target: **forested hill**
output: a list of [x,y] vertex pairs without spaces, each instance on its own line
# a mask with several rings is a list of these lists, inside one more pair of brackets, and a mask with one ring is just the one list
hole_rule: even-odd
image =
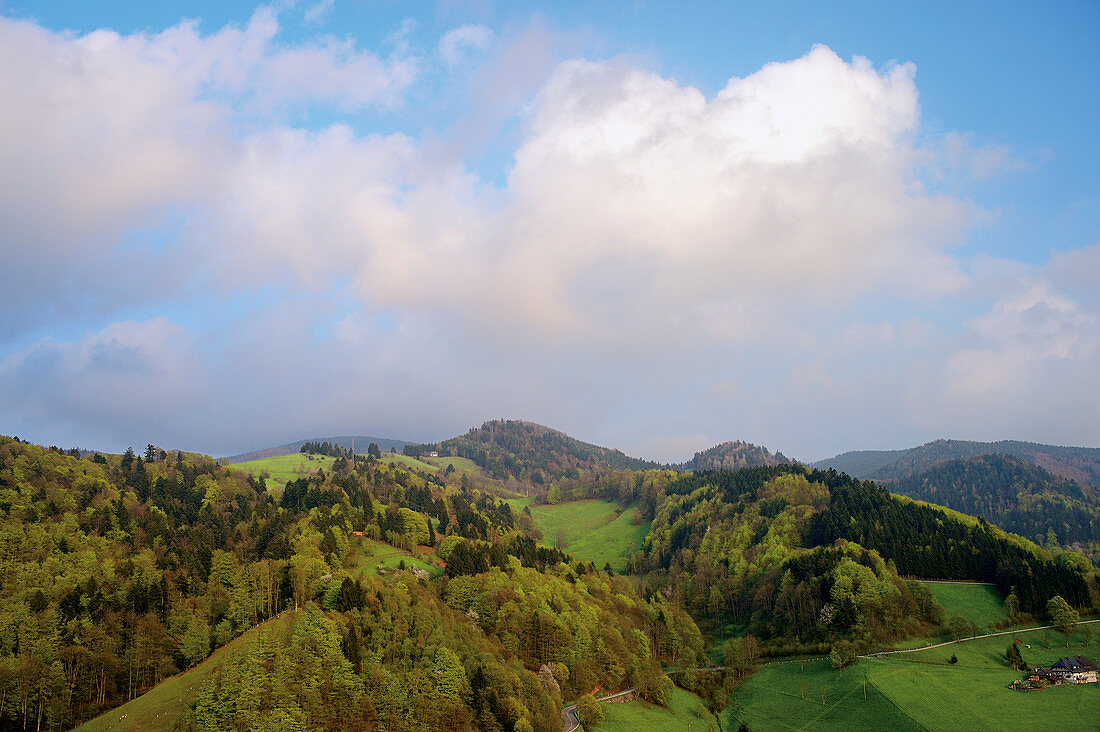
[[950,460],[937,465],[917,475],[902,479],[890,486],[895,493],[946,506],[961,512],[983,518],[1007,530],[1024,536],[1048,547],[1059,546],[1075,549],[1095,558],[1100,547],[1100,491],[1072,480],[1058,477],[1044,469],[1015,457],[1000,455],[986,455],[971,458]]
[[1078,607],[1100,606],[1095,570],[1082,556],[1068,552],[1056,556],[983,521],[891,494],[872,483],[858,481],[834,471],[811,470],[803,466],[780,466],[691,474],[669,481],[657,506],[651,530],[634,562],[635,571],[649,573],[651,583],[670,585],[695,617],[719,624],[748,624],[752,632],[773,643],[831,643],[841,639],[883,643],[944,622],[943,614],[921,583],[905,581],[904,576],[995,582],[1004,594],[1014,591],[1022,610],[1040,615],[1051,597],[1059,595]]
[[392,448],[400,452],[409,443],[408,441],[370,436],[342,436],[334,437],[315,438],[262,449],[222,458],[222,461],[231,464],[266,458],[298,453],[306,443],[329,443],[345,449],[355,448],[357,453],[366,453],[368,445],[372,443],[377,444],[382,451],[388,451]]
[[695,454],[692,459],[675,467],[681,471],[734,470],[749,467],[789,464],[793,462],[780,452],[772,453],[764,447],[741,441],[725,442]]
[[994,442],[979,442],[940,439],[911,449],[887,451],[861,451],[849,452],[812,464],[816,468],[837,470],[859,478],[889,483],[911,477],[947,460],[968,458],[991,454],[1008,455],[1041,467],[1057,476],[1074,480],[1100,489],[1100,448],[1054,446],[1009,440]]
[[[597,686],[612,689],[635,687],[650,701],[667,703],[670,684],[661,674],[662,663],[696,667],[703,650],[700,633],[686,612],[662,595],[642,597],[630,579],[598,571],[537,542],[530,516],[462,484],[461,475],[420,474],[367,457],[334,460],[327,469],[287,483],[281,493],[267,490],[264,480],[217,464],[212,458],[150,449],[149,455],[94,455],[83,459],[0,435],[0,729],[66,729],[135,697],[169,675],[203,661],[213,648],[292,608],[289,632],[266,633],[224,663],[186,711],[183,729],[246,729],[264,723],[273,729],[560,730],[560,706]],[[376,573],[374,553],[386,551],[446,564],[442,576],[404,564]]]
[[540,484],[560,478],[577,478],[581,473],[604,470],[643,470],[662,467],[657,463],[630,457],[620,451],[583,442],[551,428],[531,422],[516,420],[494,420],[472,429],[465,435],[452,438],[436,444],[406,446],[405,454],[419,455],[435,450],[443,456],[455,456],[471,459],[492,477],[499,479],[513,478]]

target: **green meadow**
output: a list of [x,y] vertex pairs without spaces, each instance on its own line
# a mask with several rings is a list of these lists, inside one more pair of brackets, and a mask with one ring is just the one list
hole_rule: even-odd
[[320,469],[328,471],[335,458],[327,456],[298,453],[293,454],[263,458],[255,460],[232,464],[231,468],[258,476],[265,471],[270,476],[269,487],[276,485],[280,488],[284,487],[286,483],[308,475]]
[[351,536],[352,544],[345,562],[344,567],[352,578],[362,578],[376,572],[379,565],[388,570],[399,570],[403,561],[406,568],[415,567],[427,571],[432,579],[443,575],[443,569],[430,563],[431,559],[435,558],[434,554],[419,556],[388,544],[365,537]]
[[[839,673],[826,661],[806,662],[804,671],[799,662],[765,665],[738,689],[726,711],[726,728],[735,730],[742,721],[752,730],[829,730],[833,729],[948,730],[998,730],[1052,726],[1067,730],[1095,730],[1100,716],[1100,684],[1068,685],[1027,693],[1010,690],[1007,686],[1024,675],[1007,667],[1005,648],[1018,637],[1021,653],[1028,664],[1048,666],[1065,655],[1084,655],[1095,660],[1100,656],[1100,640],[1094,637],[1086,647],[1082,631],[1072,636],[1068,650],[1063,635],[1049,633],[1049,648],[1044,642],[1044,631],[1019,630],[1008,635],[951,644],[934,649],[861,660]],[[1100,623],[1093,625],[1094,634],[1100,634]],[[948,662],[953,654],[957,657],[956,665]]]
[[542,533],[542,544],[558,546],[559,533],[564,542],[563,550],[578,560],[593,563],[598,569],[609,563],[615,571],[625,571],[630,556],[641,547],[642,541],[649,530],[651,522],[644,521],[635,526],[631,522],[632,507],[624,507],[621,503],[596,499],[587,499],[552,505],[533,505],[530,499],[513,499],[509,501],[517,511],[529,506],[537,529]]
[[608,732],[706,732],[708,728],[718,730],[718,722],[708,710],[702,700],[686,691],[676,688],[667,709],[638,700],[626,703],[601,705],[605,716],[604,723],[597,728]]
[[972,621],[983,632],[990,630],[999,622],[1007,620],[1008,616],[1003,606],[1003,598],[995,586],[984,584],[968,584],[953,582],[924,582],[933,592],[936,598],[944,607],[947,617],[962,616]]

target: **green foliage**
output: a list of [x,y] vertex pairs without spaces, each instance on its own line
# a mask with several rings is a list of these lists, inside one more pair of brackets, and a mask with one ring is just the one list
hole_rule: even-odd
[[602,724],[604,717],[603,711],[600,705],[592,694],[585,694],[576,701],[577,713],[583,725],[587,727],[596,727]]
[[1060,596],[1054,596],[1047,602],[1047,612],[1055,629],[1067,637],[1067,648],[1068,646],[1068,637],[1075,631],[1081,616]]
[[699,471],[722,470],[735,470],[751,467],[791,464],[791,460],[779,452],[773,454],[763,447],[740,441],[734,441],[720,444],[695,454],[692,459],[676,467],[682,470]]
[[1100,493],[1096,489],[1053,475],[1043,468],[1014,457],[998,455],[983,456],[948,461],[891,485],[893,491],[918,499],[932,502],[985,519],[1009,531],[1031,538],[1041,537],[1043,543],[1065,546],[1074,544],[1086,547],[1095,557],[1100,550]]

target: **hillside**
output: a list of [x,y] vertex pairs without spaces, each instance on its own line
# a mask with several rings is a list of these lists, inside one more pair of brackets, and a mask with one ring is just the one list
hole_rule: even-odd
[[1058,477],[1044,469],[1015,457],[1000,455],[985,455],[971,458],[948,460],[916,475],[901,479],[889,486],[894,492],[917,499],[939,504],[967,514],[977,516],[1047,546],[1073,547],[1093,555],[1100,546],[1100,491],[1072,480]]
[[848,452],[814,463],[813,467],[824,469],[831,468],[857,478],[889,483],[911,477],[947,460],[970,458],[990,454],[1007,455],[1041,467],[1055,475],[1100,489],[1100,448],[1054,446],[1010,440],[991,442],[948,440],[941,439],[910,449],[886,451],[862,451]]
[[[211,458],[179,453],[100,455],[85,459],[0,436],[0,728],[70,728],[131,701],[289,608],[299,608],[285,632],[264,631],[216,656],[220,667],[196,688],[206,672],[181,676],[134,712],[134,728],[158,728],[158,698],[174,699],[186,729],[252,728],[261,720],[278,728],[360,729],[367,725],[400,730],[468,729],[559,730],[559,707],[589,689],[638,687],[650,701],[664,702],[670,691],[660,665],[692,664],[703,652],[702,636],[688,614],[662,596],[643,597],[630,579],[605,573],[536,542],[531,518],[489,495],[464,487],[465,473],[421,474],[375,460],[334,459],[327,470],[289,480],[277,500],[257,478],[218,464]],[[195,691],[193,708],[178,708],[186,694],[170,695],[184,681]],[[445,568],[422,564],[421,557],[447,562]]]
[[490,477],[503,480],[509,478],[541,484],[561,477],[574,478],[585,472],[604,470],[643,470],[660,467],[657,463],[630,457],[618,450],[602,447],[581,441],[562,432],[531,422],[515,420],[497,420],[487,422],[463,435],[434,444],[406,446],[405,453],[416,456],[436,450],[440,455],[468,458],[485,470]]
[[1062,561],[1038,547],[977,520],[891,494],[873,484],[857,482],[845,475],[793,465],[684,475],[668,484],[634,568],[660,584],[669,584],[696,619],[709,625],[747,625],[752,633],[779,648],[790,648],[794,639],[809,650],[844,639],[878,644],[936,629],[944,622],[943,610],[925,587],[904,577],[973,580],[995,583],[1002,594],[1015,590],[1021,610],[1041,614],[1049,597],[1060,595],[1081,608],[1100,602],[1093,568]]
[[740,441],[728,441],[694,454],[692,459],[674,467],[683,471],[734,470],[750,467],[790,464],[793,462],[780,452],[772,453],[764,447]]
[[370,443],[376,443],[382,451],[387,452],[392,448],[400,452],[406,445],[411,444],[407,441],[369,436],[340,436],[336,437],[319,437],[256,450],[222,458],[221,462],[233,464],[272,457],[276,457],[298,453],[307,442],[313,442],[320,443],[327,442],[349,450],[354,445],[356,452],[365,454]]

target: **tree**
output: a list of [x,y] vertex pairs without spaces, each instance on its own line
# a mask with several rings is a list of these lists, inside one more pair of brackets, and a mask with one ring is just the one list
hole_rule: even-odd
[[1010,620],[1014,621],[1019,611],[1019,599],[1015,592],[1015,587],[1013,587],[1009,594],[1006,597],[1004,603],[1004,608],[1010,619]]
[[1060,596],[1056,595],[1048,601],[1047,608],[1048,613],[1055,628],[1066,637],[1066,647],[1068,647],[1070,638],[1075,631],[1080,618],[1079,613],[1075,610]]
[[577,701],[576,709],[582,723],[586,727],[595,727],[601,724],[604,720],[603,712],[597,700],[590,694],[586,694]]
[[379,446],[376,443],[372,442],[368,445],[367,455],[380,460],[381,454]]
[[1028,666],[1023,659],[1018,647],[1015,643],[1011,643],[1006,652],[1006,656],[1009,666],[1015,670],[1019,671],[1028,669]]
[[836,670],[840,670],[854,661],[856,657],[856,653],[853,644],[848,641],[839,641],[833,645],[829,655],[832,666]]
[[965,617],[959,616],[953,616],[948,621],[948,629],[952,636],[957,640],[973,636],[977,634],[977,629],[974,623]]

